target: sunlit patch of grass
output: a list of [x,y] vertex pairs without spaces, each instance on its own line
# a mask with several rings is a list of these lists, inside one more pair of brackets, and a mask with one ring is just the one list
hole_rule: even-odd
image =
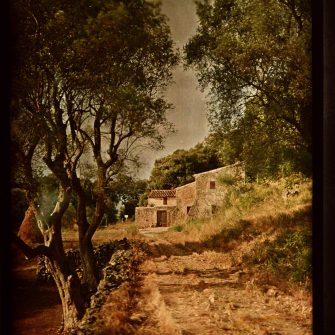
[[137,237],[139,235],[139,231],[138,226],[134,223],[130,223],[132,224],[128,225],[125,229],[128,237],[131,238]]
[[[116,240],[120,240],[124,238],[133,239],[140,239],[141,237],[139,233],[138,226],[134,222],[131,221],[127,222],[121,222],[114,224],[109,225],[106,227],[99,227],[93,236],[92,240],[94,245],[99,245],[105,242]],[[63,239],[65,246],[69,245],[73,248],[78,242],[78,234],[77,230],[67,230],[62,233]]]

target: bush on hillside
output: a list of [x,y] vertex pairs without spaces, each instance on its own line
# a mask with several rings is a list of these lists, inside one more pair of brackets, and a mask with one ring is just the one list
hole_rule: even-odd
[[276,275],[294,282],[303,282],[311,278],[312,264],[312,254],[311,250],[312,239],[311,232],[307,230],[303,231],[284,231],[273,241],[267,240],[260,244],[258,244],[253,248],[249,254],[243,256],[243,261],[250,265],[256,265],[262,268],[270,271]]

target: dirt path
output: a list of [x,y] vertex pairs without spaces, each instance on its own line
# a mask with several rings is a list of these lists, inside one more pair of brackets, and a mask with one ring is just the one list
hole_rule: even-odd
[[261,286],[254,285],[254,274],[238,266],[232,267],[230,254],[210,251],[188,254],[181,249],[176,249],[172,256],[165,256],[163,249],[170,251],[166,254],[170,254],[173,247],[165,242],[165,247],[154,243],[152,247],[162,255],[157,255],[154,259],[156,266],[156,281],[160,292],[171,315],[181,334],[187,335],[196,334],[222,334],[293,335],[306,335],[311,334],[311,302],[306,299],[306,295],[301,294],[297,291],[293,296],[281,291],[276,287],[267,285]]
[[[139,324],[138,335],[199,335],[223,334],[228,335],[311,335],[311,299],[301,287],[290,293],[277,287],[266,284],[261,285],[257,273],[243,268],[236,259],[239,258],[233,253],[206,250],[197,244],[183,246],[169,243],[157,235],[151,237],[149,247],[152,254],[143,291],[143,297],[130,320]],[[15,292],[13,303],[15,310],[14,335],[37,335],[56,334],[61,322],[61,307],[55,287],[48,285],[38,285],[34,282],[35,264],[19,263],[13,277]]]

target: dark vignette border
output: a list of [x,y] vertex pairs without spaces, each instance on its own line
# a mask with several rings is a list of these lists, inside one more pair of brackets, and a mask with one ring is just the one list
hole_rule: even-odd
[[10,234],[10,161],[9,157],[10,145],[9,99],[10,93],[10,39],[9,28],[10,24],[9,15],[9,0],[3,0],[0,4],[0,80],[1,84],[0,91],[0,117],[0,168],[0,223],[1,227],[0,236],[0,264],[1,268],[0,279],[0,334],[11,334],[11,310],[10,295],[11,291],[10,280],[11,261],[10,244],[9,238]]
[[[335,237],[335,79],[335,2],[331,0],[316,1],[312,0],[313,24],[313,335],[319,335],[323,334],[330,335],[335,334]],[[9,8],[10,0],[2,0],[0,14],[0,43],[1,51],[0,55],[1,101],[0,141],[1,149],[0,205],[1,220],[0,249],[0,259],[1,271],[0,278],[1,298],[0,313],[0,334],[11,334],[10,277],[10,214],[10,198],[9,185],[10,175],[9,106],[10,84],[10,29]]]
[[324,334],[328,335],[335,334],[335,253],[334,249],[335,243],[335,218],[334,214],[335,208],[335,16],[335,2],[331,0],[312,1],[313,23],[313,143],[313,331],[314,335]]

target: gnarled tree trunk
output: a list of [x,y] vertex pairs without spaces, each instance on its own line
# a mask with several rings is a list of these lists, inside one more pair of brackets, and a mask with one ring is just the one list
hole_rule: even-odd
[[64,333],[76,327],[79,320],[83,317],[85,310],[85,303],[81,291],[81,285],[80,280],[76,274],[70,271],[67,268],[66,260],[59,259],[59,258],[52,254],[51,258],[47,258],[46,264],[47,268],[51,274],[57,286],[58,291],[61,299],[63,312],[63,322],[62,326]]
[[64,214],[69,205],[71,196],[71,188],[64,189],[61,186],[58,199],[52,214],[46,218],[40,211],[36,201],[31,202],[31,206],[34,210],[38,224],[44,239],[44,245],[48,251],[46,255],[46,266],[53,278],[55,282],[61,299],[63,311],[63,331],[67,332],[76,326],[79,320],[83,317],[85,310],[85,301],[83,296],[81,283],[75,269],[71,269],[68,263],[63,245],[61,231],[61,221]]
[[74,177],[74,189],[78,197],[77,210],[77,222],[79,229],[79,246],[81,261],[83,272],[82,284],[86,291],[84,293],[87,298],[96,291],[99,279],[99,276],[94,256],[94,251],[92,243],[91,238],[87,238],[87,233],[90,226],[87,219],[86,208],[86,199],[84,191],[80,182],[78,178]]

